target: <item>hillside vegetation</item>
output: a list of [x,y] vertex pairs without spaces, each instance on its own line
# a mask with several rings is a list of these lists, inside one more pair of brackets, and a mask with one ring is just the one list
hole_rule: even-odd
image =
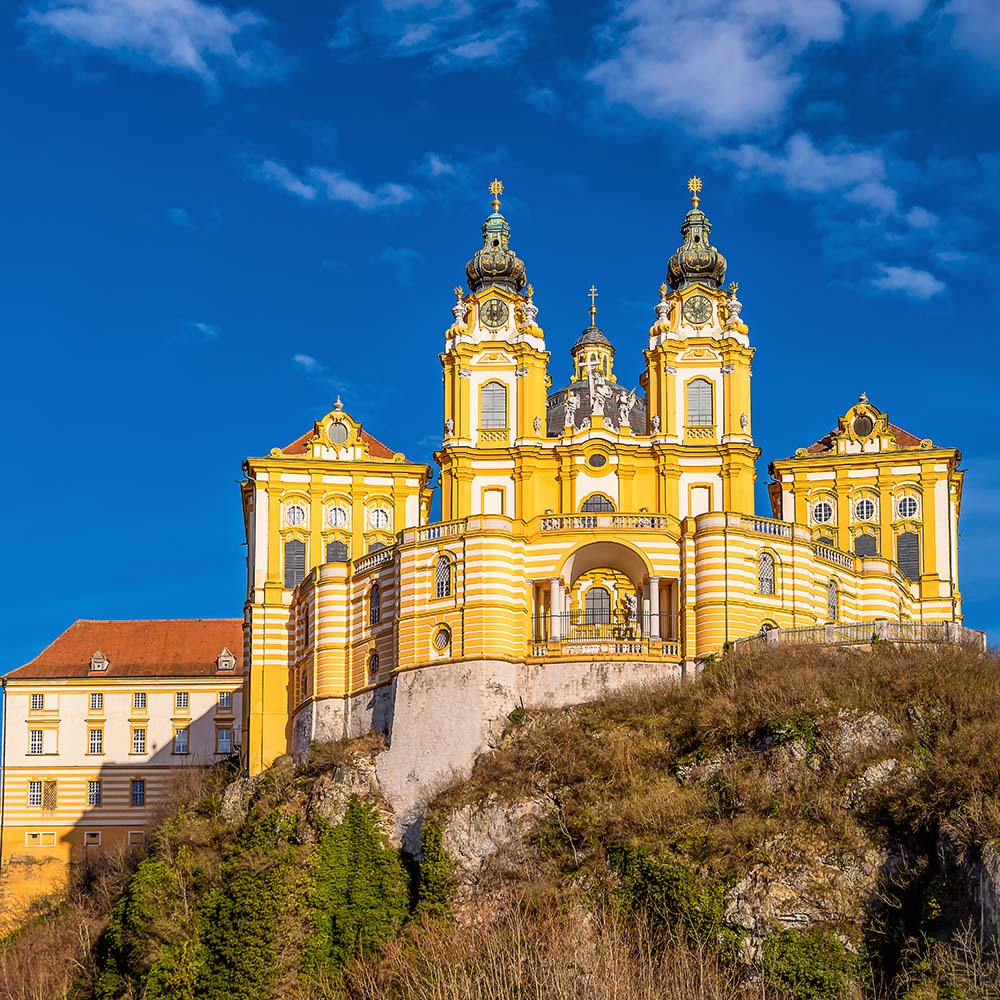
[[370,761],[382,746],[377,738],[317,747],[303,768],[284,758],[250,782],[219,769],[177,786],[144,855],[125,855],[81,873],[69,899],[53,901],[0,946],[0,998],[300,1000],[650,999],[950,1000],[1000,998],[996,944],[1000,917],[1000,661],[961,648],[836,651],[801,647],[720,658],[696,682],[642,688],[571,709],[533,714],[513,705],[501,747],[481,757],[469,779],[443,791],[427,812],[420,860],[404,856],[391,842],[392,818],[379,796]]

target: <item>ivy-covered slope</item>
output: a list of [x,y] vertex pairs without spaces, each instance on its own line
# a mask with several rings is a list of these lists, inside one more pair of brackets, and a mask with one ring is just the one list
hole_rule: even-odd
[[1000,660],[960,649],[833,651],[801,648],[718,660],[695,682],[636,690],[571,710],[533,714],[513,706],[503,746],[480,759],[471,777],[440,795],[424,822],[422,859],[405,858],[391,842],[393,820],[380,799],[371,761],[378,739],[317,748],[305,768],[284,759],[252,782],[218,770],[177,788],[144,857],[126,858],[87,873],[73,895],[35,918],[0,946],[0,997],[135,998],[417,1000],[573,998],[850,998],[1000,998],[995,936],[1000,929]]

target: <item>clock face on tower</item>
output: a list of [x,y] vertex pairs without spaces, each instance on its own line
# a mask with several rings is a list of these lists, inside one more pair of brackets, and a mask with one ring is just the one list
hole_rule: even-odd
[[699,325],[708,322],[712,315],[712,304],[708,297],[699,294],[688,298],[683,307],[683,316],[690,324]]
[[480,321],[484,326],[494,329],[507,325],[509,310],[507,303],[497,298],[490,298],[480,306]]

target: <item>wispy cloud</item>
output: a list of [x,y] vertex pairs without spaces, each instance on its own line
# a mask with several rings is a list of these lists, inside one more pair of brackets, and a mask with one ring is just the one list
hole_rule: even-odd
[[198,339],[205,341],[213,341],[218,339],[220,335],[220,328],[216,325],[201,321],[188,320],[184,320],[183,324],[186,329],[198,335]]
[[406,184],[388,182],[370,188],[340,172],[324,167],[308,167],[301,176],[279,162],[270,159],[250,162],[248,172],[252,178],[279,188],[303,200],[312,202],[317,200],[349,205],[361,211],[371,211],[404,205],[415,198],[415,191]]
[[395,271],[398,282],[404,285],[410,285],[414,283],[416,266],[424,259],[422,254],[413,248],[399,247],[389,247],[382,250],[378,255],[377,259],[392,266]]
[[783,149],[773,152],[756,145],[744,144],[733,150],[722,150],[720,155],[730,160],[747,173],[779,179],[787,189],[793,192],[825,193],[834,192],[848,200],[884,212],[893,212],[897,209],[898,193],[886,183],[887,170],[884,155],[880,150],[860,148],[840,141],[824,152],[805,133],[797,133],[788,140]]
[[908,266],[895,266],[879,265],[881,274],[871,280],[873,285],[880,290],[901,293],[920,300],[927,300],[944,291],[947,286],[929,272]]
[[310,355],[304,354],[296,354],[292,356],[292,361],[307,371],[314,371],[320,367],[316,358]]
[[323,386],[325,390],[335,393],[347,393],[353,391],[353,383],[332,374],[325,365],[312,355],[304,353],[296,353],[291,356],[292,363],[296,369],[314,379]]
[[430,151],[426,155],[422,164],[422,168],[425,173],[432,177],[449,176],[455,174],[455,166],[445,160],[436,153]]
[[268,24],[262,17],[248,10],[232,13],[220,6],[195,0],[77,0],[63,3],[58,1],[29,8],[22,22],[38,34],[57,37],[69,42],[105,51],[137,64],[195,76],[210,86],[215,86],[221,71],[249,74],[273,71],[277,65],[276,48],[262,40],[261,33]]
[[172,225],[178,228],[190,229],[195,227],[189,213],[185,209],[176,207],[167,208],[166,215],[167,221]]
[[944,6],[944,13],[953,20],[952,42],[957,47],[965,50],[1000,69],[1000,14],[995,0],[951,0]]

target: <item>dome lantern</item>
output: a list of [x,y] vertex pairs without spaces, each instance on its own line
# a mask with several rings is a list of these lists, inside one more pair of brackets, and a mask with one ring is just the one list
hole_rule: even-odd
[[474,293],[491,286],[496,286],[512,293],[520,292],[525,286],[527,281],[524,263],[509,246],[510,228],[505,218],[500,212],[500,195],[503,191],[503,184],[496,178],[488,188],[493,196],[492,206],[493,211],[483,224],[482,231],[484,241],[483,248],[477,251],[465,268],[469,287]]
[[702,186],[700,178],[692,177],[688,183],[688,189],[692,192],[691,207],[680,229],[685,241],[669,259],[667,270],[667,281],[672,289],[677,290],[696,283],[718,289],[724,282],[727,265],[725,256],[710,243],[711,223],[699,207],[700,203],[699,193]]

